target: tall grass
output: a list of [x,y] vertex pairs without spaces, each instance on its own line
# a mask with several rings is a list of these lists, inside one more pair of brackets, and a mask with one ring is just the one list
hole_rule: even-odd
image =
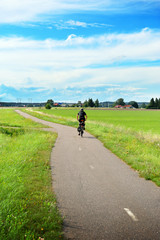
[[[144,177],[145,179],[154,181],[159,187],[160,185],[160,119],[160,111],[118,111],[96,110],[86,110],[88,117],[86,124],[86,130],[91,133],[104,143],[105,146],[139,172],[140,176]],[[42,118],[48,121],[51,121],[76,127],[78,125],[76,119],[76,115],[79,109],[63,109],[43,110],[39,110],[43,113],[39,114],[35,108],[35,113],[31,113],[38,117]]]
[[[0,239],[7,240],[32,240],[45,239],[47,240],[62,239],[62,220],[56,206],[56,198],[53,193],[51,181],[50,154],[57,135],[49,132],[39,131],[33,129],[28,130],[28,126],[35,128],[35,127],[41,128],[40,124],[36,124],[21,117],[11,110],[0,110],[0,123],[3,129],[0,132],[0,170],[1,168],[0,178]],[[8,128],[7,132],[3,131],[5,129],[4,124]],[[20,126],[17,128],[12,128],[13,124],[15,126]]]

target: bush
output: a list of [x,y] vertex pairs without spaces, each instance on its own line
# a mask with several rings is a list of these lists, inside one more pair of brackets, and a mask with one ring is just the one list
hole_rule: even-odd
[[51,109],[52,108],[50,103],[47,103],[45,106],[46,109]]

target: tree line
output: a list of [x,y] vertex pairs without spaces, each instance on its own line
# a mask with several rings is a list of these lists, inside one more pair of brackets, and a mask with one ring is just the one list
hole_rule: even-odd
[[[83,103],[80,101],[78,101],[78,103],[72,105],[72,107],[92,107],[90,108],[94,107],[96,108],[100,107],[100,103],[98,99],[95,100],[95,102],[92,98],[88,98],[90,99],[84,101],[84,103]],[[119,105],[123,106],[127,104],[125,103],[123,98],[121,98],[116,101],[114,103],[111,107],[116,107],[114,106]],[[51,109],[54,105],[54,101],[51,99],[50,99],[46,102],[45,106],[47,109]],[[138,103],[134,101],[129,102],[128,104],[133,106],[134,108],[138,108]]]
[[[80,101],[79,100],[77,104],[73,104],[72,107],[95,107],[97,108],[101,106],[101,105],[98,99],[97,98],[94,102],[92,98],[88,98],[90,99],[84,101],[83,103]],[[160,98],[158,99],[157,97],[156,99],[152,98],[147,106],[144,102],[140,107],[142,108],[151,109],[160,109]],[[115,107],[117,105],[125,106],[126,105],[123,98],[120,98],[116,100],[111,107]],[[50,99],[46,102],[45,107],[48,109],[52,108],[54,105],[54,101],[51,99]],[[131,101],[126,104],[135,107],[133,108],[139,108],[139,106],[137,102],[135,101]]]
[[91,98],[87,99],[89,100],[85,100],[83,104],[82,103],[83,107],[99,107],[100,105],[99,101],[97,98],[96,101],[92,101],[94,100]]
[[160,109],[160,97],[159,99],[157,98],[154,99],[153,97],[150,101],[150,102],[147,106],[146,108],[149,109]]
[[[84,103],[80,103],[82,102],[80,101],[79,100],[77,104],[73,104],[72,107],[99,107],[100,105],[99,101],[97,98],[94,102],[92,98],[88,98],[90,99],[84,101]],[[46,110],[47,109],[51,109],[54,105],[54,101],[51,99],[47,100],[47,101],[45,105]]]

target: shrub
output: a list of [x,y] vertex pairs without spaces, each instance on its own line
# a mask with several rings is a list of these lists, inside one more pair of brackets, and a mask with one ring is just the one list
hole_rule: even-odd
[[51,109],[52,108],[50,103],[47,103],[45,106],[46,109]]

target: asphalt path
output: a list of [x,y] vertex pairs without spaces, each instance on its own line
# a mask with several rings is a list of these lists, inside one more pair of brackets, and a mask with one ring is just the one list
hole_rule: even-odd
[[116,156],[104,147],[101,142],[86,132],[83,138],[79,136],[75,128],[65,126],[41,120],[17,110],[17,112],[25,117],[49,126],[51,131],[57,131],[58,137],[55,146],[52,151],[51,159],[51,163],[53,182],[53,187],[58,199],[58,206],[63,217],[65,217],[64,224],[64,232],[66,239],[85,240],[160,240],[160,188],[151,182],[139,177],[137,172],[132,169]]

